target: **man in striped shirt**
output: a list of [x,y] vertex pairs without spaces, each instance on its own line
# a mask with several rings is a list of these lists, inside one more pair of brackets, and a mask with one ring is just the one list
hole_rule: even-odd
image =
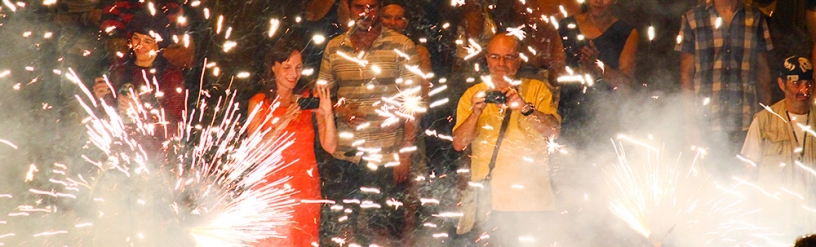
[[[766,54],[772,47],[766,17],[756,8],[747,6],[740,0],[710,0],[703,4],[695,7],[683,15],[681,28],[675,49],[681,52],[681,89],[689,98],[693,98],[695,106],[710,124],[704,131],[721,131],[727,134],[730,142],[736,147],[744,138],[753,116],[760,108],[760,103],[771,105],[771,79]],[[727,153],[734,154],[738,150],[734,149]]]
[[[361,205],[347,204],[346,207],[382,207],[370,216],[373,220],[356,227],[360,234],[370,229],[375,232],[356,235],[375,236],[370,242],[384,243],[399,239],[403,229],[403,206],[394,206],[394,200],[400,201],[407,188],[411,167],[411,159],[419,116],[415,114],[424,111],[419,100],[422,77],[417,65],[419,61],[414,43],[405,36],[381,26],[377,16],[380,9],[380,0],[349,0],[350,14],[356,21],[349,31],[334,38],[326,46],[317,83],[327,83],[332,88],[332,95],[337,97],[336,112],[338,132],[340,136],[337,151],[333,155],[335,159],[326,178],[334,183],[343,183],[336,186],[324,185],[324,195],[339,202],[343,199],[369,200],[373,205]],[[349,225],[353,225],[356,216],[352,215]],[[367,241],[354,237],[352,241]],[[384,236],[386,240],[376,240]]]

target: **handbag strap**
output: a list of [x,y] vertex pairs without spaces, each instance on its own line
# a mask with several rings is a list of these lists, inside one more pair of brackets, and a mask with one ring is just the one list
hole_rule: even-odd
[[489,165],[489,171],[485,179],[487,181],[491,180],[492,176],[492,171],[495,167],[496,162],[498,153],[499,152],[504,135],[509,124],[511,111],[508,107],[505,111],[497,140]]

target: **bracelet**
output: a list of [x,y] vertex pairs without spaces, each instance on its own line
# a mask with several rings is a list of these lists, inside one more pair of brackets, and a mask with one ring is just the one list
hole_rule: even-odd
[[[532,103],[526,103],[522,109],[520,113],[524,116],[528,116],[535,112],[536,109],[535,108]],[[523,110],[525,106],[529,110]]]

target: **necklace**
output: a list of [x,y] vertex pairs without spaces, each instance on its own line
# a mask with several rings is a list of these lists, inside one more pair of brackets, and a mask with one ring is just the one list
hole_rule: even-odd
[[[807,141],[808,134],[803,132],[803,141],[801,145],[801,150],[802,150],[799,155],[799,159],[800,161],[803,159],[806,149],[805,149]],[[790,113],[786,111],[787,116],[789,121],[788,122],[794,137],[794,141],[798,144],[798,137],[795,130],[793,125],[793,121],[791,120]],[[806,116],[806,126],[809,125],[809,118],[810,112],[808,112]]]

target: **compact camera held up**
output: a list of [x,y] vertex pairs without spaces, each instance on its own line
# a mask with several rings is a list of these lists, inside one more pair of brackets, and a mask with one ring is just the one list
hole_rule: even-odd
[[320,99],[318,97],[314,97],[310,96],[311,97],[303,98],[299,98],[297,101],[299,106],[301,110],[311,110],[319,108],[320,103]]
[[500,91],[492,90],[490,91],[485,92],[485,103],[501,104],[505,104],[507,102],[507,98],[505,94]]

